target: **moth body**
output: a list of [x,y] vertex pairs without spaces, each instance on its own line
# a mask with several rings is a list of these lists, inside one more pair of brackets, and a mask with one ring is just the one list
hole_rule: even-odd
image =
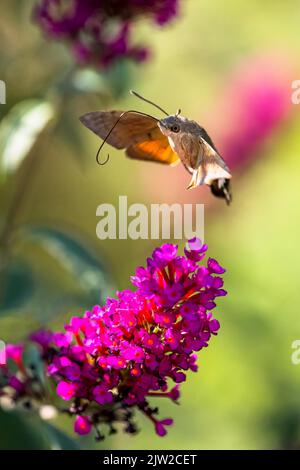
[[[231,199],[230,195],[229,182],[231,175],[227,166],[215,147],[211,139],[203,127],[196,122],[188,119],[180,114],[176,114],[167,117],[159,121],[158,125],[162,133],[168,138],[171,148],[179,157],[181,161],[189,173],[192,174],[192,178],[188,186],[188,190],[204,184],[211,186],[213,194],[219,197],[224,197],[228,203]],[[222,195],[222,190],[223,186],[226,190],[226,194]],[[212,185],[216,189],[213,191]],[[225,185],[226,180],[226,189]]]

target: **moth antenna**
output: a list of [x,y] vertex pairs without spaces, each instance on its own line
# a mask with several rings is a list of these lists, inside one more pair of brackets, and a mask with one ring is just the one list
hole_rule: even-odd
[[181,109],[178,109],[176,112],[176,116],[180,115],[181,113]]
[[121,113],[119,117],[109,131],[104,139],[97,152],[96,156],[96,160],[98,164],[102,166],[108,163],[110,157],[108,153],[107,159],[103,162],[101,163],[99,160],[99,156],[101,151],[107,140],[111,134],[122,118],[124,116],[128,114],[129,113],[134,113],[149,117],[157,122],[159,121],[159,119],[146,113],[139,111],[133,110],[129,110]]
[[167,116],[171,115],[168,113],[162,108],[158,105],[151,101],[145,98],[136,92],[132,90],[130,90],[130,93],[135,96],[144,101],[152,105],[161,111]]

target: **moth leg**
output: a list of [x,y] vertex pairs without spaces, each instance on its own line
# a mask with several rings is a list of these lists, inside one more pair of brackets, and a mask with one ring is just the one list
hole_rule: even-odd
[[192,174],[192,178],[187,188],[188,189],[192,189],[198,186],[199,175],[199,171],[198,169],[194,169]]
[[202,167],[199,167],[197,171],[196,187],[204,184],[204,181],[206,173],[204,167],[202,170]]

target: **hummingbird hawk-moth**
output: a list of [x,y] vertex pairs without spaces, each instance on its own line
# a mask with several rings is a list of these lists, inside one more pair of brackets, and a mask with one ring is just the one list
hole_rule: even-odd
[[126,155],[130,158],[161,163],[173,166],[181,162],[192,177],[187,189],[194,188],[205,184],[209,185],[213,194],[226,200],[228,205],[231,201],[230,180],[231,174],[223,159],[218,152],[212,140],[204,128],[196,122],[181,115],[179,109],[175,115],[170,115],[159,106],[134,92],[132,94],[153,105],[164,113],[167,117],[159,119],[143,112],[133,110],[123,111],[99,111],[87,113],[80,117],[80,121],[97,135],[102,138],[103,142],[97,154],[97,160],[100,164],[98,159],[99,153],[105,142],[118,149],[125,149]]

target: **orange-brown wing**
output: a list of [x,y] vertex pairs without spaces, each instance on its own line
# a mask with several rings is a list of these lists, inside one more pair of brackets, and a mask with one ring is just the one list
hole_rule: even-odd
[[180,160],[176,153],[175,154],[169,144],[167,137],[162,134],[158,128],[154,130],[148,134],[149,139],[135,144],[126,149],[126,155],[131,158],[136,159],[156,162],[171,165],[176,165]]
[[[123,115],[107,139],[107,143],[118,149],[126,148],[134,144],[148,139],[151,132],[156,130],[160,133],[156,120],[150,117],[141,115],[134,112],[128,112],[127,114]],[[97,135],[103,139],[105,139],[122,114],[122,111],[99,111],[88,113],[80,117],[80,121]]]

